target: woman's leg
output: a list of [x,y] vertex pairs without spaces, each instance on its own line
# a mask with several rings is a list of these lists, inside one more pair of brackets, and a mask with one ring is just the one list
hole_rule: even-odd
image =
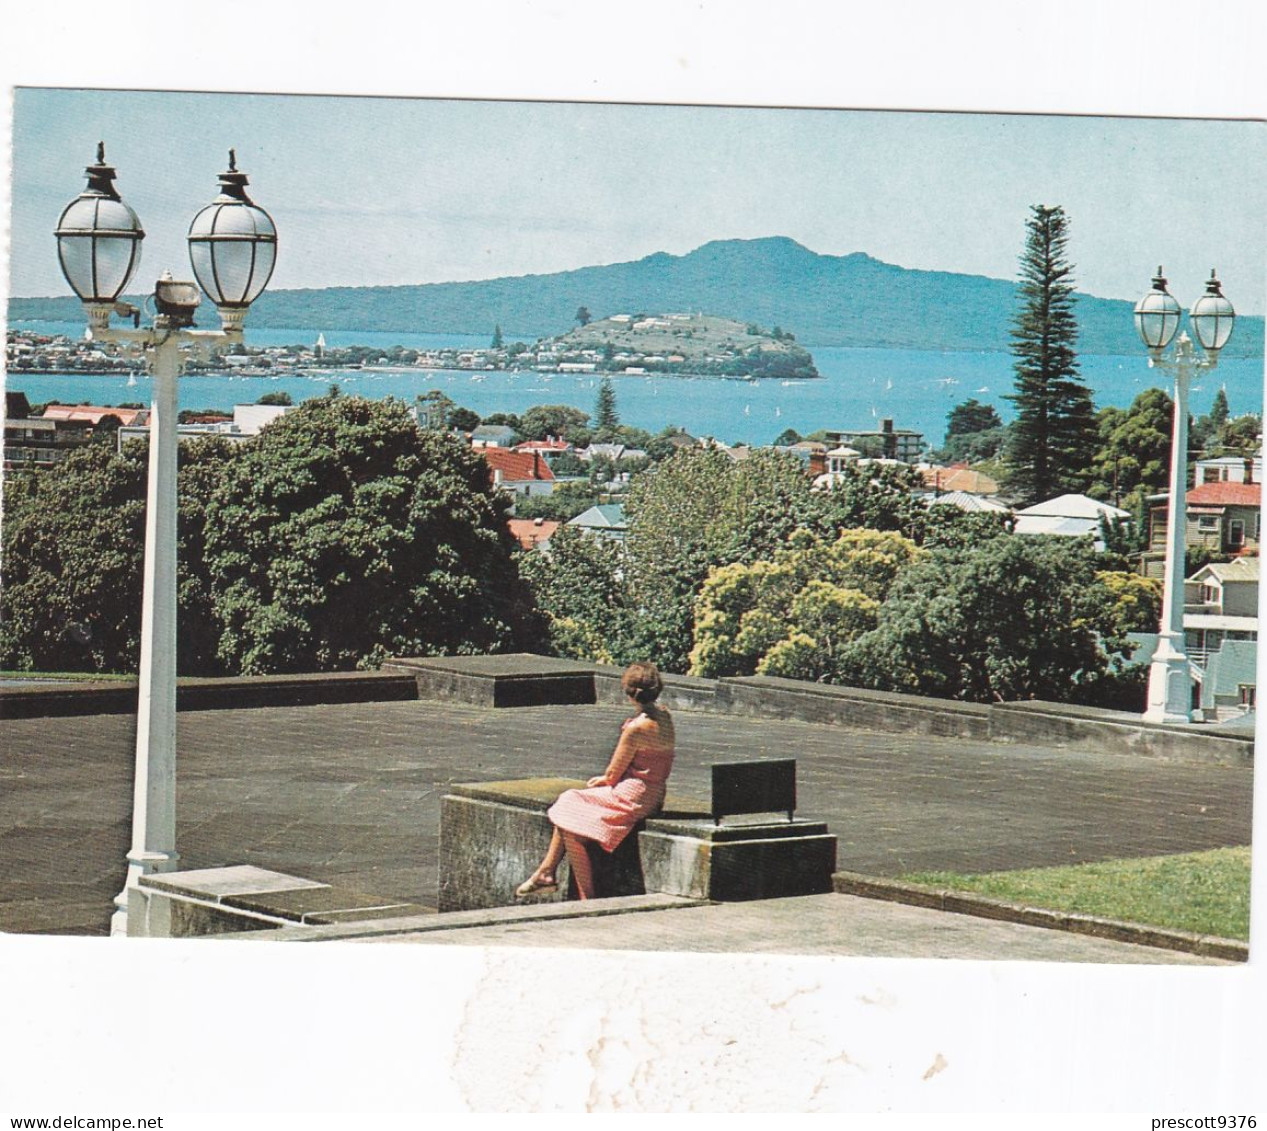
[[563,830],[561,835],[572,873],[575,879],[580,899],[586,900],[595,898],[595,890],[592,869],[587,847],[588,839]]
[[560,831],[557,827],[553,827],[551,840],[545,856],[534,873],[534,878],[540,881],[551,882],[555,881],[557,868],[565,853],[564,842]]

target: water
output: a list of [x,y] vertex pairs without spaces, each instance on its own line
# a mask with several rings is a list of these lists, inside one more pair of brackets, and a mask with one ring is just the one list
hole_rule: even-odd
[[[811,350],[822,379],[792,382],[616,375],[613,380],[621,422],[656,432],[668,425],[733,443],[767,444],[789,427],[804,435],[819,429],[846,430],[879,429],[881,419],[891,418],[897,428],[922,432],[931,444],[940,444],[952,406],[970,398],[995,406],[1006,421],[1014,414],[1005,396],[1013,391],[1012,357],[1003,352],[958,352],[822,347]],[[194,375],[180,379],[180,408],[230,410],[235,403],[253,403],[266,393],[287,392],[297,404],[337,384],[344,393],[376,398],[391,396],[408,401],[435,388],[482,417],[499,412],[520,414],[535,404],[568,404],[594,414],[600,375],[485,372],[408,371],[340,370],[286,376]],[[32,403],[148,403],[149,379],[80,374],[9,375],[9,388],[23,390]],[[1143,356],[1088,356],[1081,357],[1081,371],[1098,407],[1126,407],[1143,389],[1165,383]],[[1207,412],[1220,385],[1225,388],[1233,415],[1263,410],[1263,359],[1228,359],[1214,373],[1195,379],[1190,403],[1195,414]],[[477,348],[489,345],[487,336],[325,331],[327,346],[358,344],[415,348]],[[317,335],[309,331],[248,329],[247,342],[256,346],[311,344]],[[80,324],[13,323],[39,333],[83,334]]]

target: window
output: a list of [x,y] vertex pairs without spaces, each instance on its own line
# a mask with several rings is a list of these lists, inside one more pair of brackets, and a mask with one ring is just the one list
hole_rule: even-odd
[[1241,520],[1232,520],[1229,527],[1228,543],[1232,546],[1240,546],[1244,543],[1245,535],[1245,523]]
[[1202,515],[1198,517],[1198,530],[1202,533],[1216,533],[1219,529],[1219,520],[1217,515]]
[[1239,700],[1241,705],[1250,708],[1255,707],[1256,693],[1256,685],[1246,684],[1240,684],[1238,689],[1239,691]]

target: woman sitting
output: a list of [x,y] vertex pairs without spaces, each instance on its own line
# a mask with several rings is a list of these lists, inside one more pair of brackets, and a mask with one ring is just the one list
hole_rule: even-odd
[[556,869],[566,854],[581,899],[594,899],[595,891],[588,846],[592,841],[611,854],[637,824],[662,806],[674,755],[674,726],[669,712],[655,702],[664,686],[656,666],[650,663],[634,663],[622,675],[621,687],[638,711],[623,724],[620,737],[605,773],[589,779],[586,789],[567,789],[547,812],[554,827],[549,847],[537,870],[515,891],[521,898],[557,889]]

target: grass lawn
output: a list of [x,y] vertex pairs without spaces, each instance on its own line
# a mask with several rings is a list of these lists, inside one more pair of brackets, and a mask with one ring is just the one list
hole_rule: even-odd
[[1250,848],[1234,847],[1181,855],[1109,861],[1082,865],[969,875],[946,872],[913,873],[900,877],[907,882],[966,891],[1032,906],[1079,913],[1248,941],[1250,881]]

